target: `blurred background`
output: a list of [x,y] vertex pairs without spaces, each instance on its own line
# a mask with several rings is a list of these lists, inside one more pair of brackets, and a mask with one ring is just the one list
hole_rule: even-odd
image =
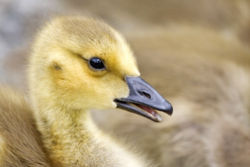
[[[143,77],[172,102],[175,110],[172,117],[164,117],[165,121],[160,125],[124,112],[108,111],[104,114],[99,111],[95,111],[94,116],[97,122],[106,131],[132,146],[137,146],[136,151],[145,156],[160,167],[209,167],[250,167],[250,161],[250,93],[249,89],[250,81],[250,0],[244,0],[139,0],[35,0],[0,0],[0,81],[24,92],[27,92],[26,74],[25,69],[35,34],[45,22],[56,16],[67,15],[82,15],[102,19],[119,31],[126,37],[137,58]],[[115,119],[107,121],[110,115]]]

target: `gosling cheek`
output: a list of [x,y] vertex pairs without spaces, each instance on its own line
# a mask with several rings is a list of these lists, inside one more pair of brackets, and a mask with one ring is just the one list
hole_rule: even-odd
[[115,98],[119,98],[126,97],[129,95],[129,89],[127,84],[125,83],[121,83],[119,87],[117,88],[115,93],[113,94],[115,94]]
[[112,99],[110,102],[106,102],[105,108],[106,107],[108,109],[112,108],[116,108],[116,104]]

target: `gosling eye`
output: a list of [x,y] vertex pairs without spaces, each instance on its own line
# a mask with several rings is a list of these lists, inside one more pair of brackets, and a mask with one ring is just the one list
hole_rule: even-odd
[[91,68],[95,70],[102,71],[100,70],[105,70],[106,69],[104,64],[103,60],[97,57],[92,57],[94,58],[89,59],[88,63]]

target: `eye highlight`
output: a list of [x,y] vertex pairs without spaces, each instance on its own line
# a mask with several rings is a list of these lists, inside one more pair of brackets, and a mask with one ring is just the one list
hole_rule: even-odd
[[97,70],[105,70],[106,69],[104,64],[103,60],[97,57],[94,57],[90,59],[89,58],[88,63],[89,65],[92,69]]

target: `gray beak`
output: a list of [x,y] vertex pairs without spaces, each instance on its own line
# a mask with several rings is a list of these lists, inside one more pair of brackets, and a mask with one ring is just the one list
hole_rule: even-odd
[[143,116],[159,123],[162,119],[160,115],[155,110],[161,111],[171,115],[173,111],[172,105],[159,94],[156,90],[140,77],[134,77],[127,76],[125,79],[128,85],[129,89],[129,97],[117,99],[113,100],[117,103],[117,107]]

